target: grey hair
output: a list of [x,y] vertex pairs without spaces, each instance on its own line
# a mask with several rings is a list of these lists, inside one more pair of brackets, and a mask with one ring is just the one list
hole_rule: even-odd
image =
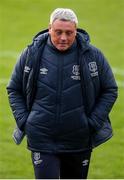
[[56,19],[70,21],[75,23],[77,27],[78,23],[78,20],[76,15],[73,11],[73,10],[65,8],[58,8],[56,9],[52,12],[52,13],[50,17],[50,24],[52,24]]

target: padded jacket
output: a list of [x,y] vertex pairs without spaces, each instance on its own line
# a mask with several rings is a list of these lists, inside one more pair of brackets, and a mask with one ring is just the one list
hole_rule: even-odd
[[[117,97],[117,86],[111,69],[106,59],[100,50],[90,44],[89,36],[83,29],[78,29],[76,38],[77,46],[77,52],[76,60],[73,65],[70,78],[67,79],[67,76],[62,74],[64,72],[66,74],[69,70],[70,64],[64,65],[51,65],[51,62],[47,63],[47,68],[41,65],[44,60],[42,57],[49,37],[48,30],[43,31],[37,34],[34,38],[32,44],[27,47],[22,53],[16,65],[9,83],[6,90],[8,91],[10,104],[18,127],[26,133],[28,142],[28,147],[30,150],[54,153],[65,152],[76,152],[91,149],[103,143],[112,137],[113,133],[109,117],[109,114]],[[61,53],[54,49],[53,55],[55,52],[57,57],[61,57]],[[48,79],[43,77],[45,75],[50,71],[54,74],[49,75]],[[70,106],[67,97],[71,95],[74,101],[70,99]],[[65,56],[71,56],[71,52],[65,52]],[[68,103],[68,107],[64,112],[64,106]],[[41,74],[42,78],[39,80],[39,74]],[[40,104],[38,107],[38,99]],[[75,84],[72,83],[72,79],[73,81]],[[63,72],[61,72],[62,68]]]

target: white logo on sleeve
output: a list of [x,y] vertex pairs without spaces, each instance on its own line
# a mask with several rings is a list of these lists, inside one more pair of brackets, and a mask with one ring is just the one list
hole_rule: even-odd
[[24,68],[24,72],[29,73],[30,71],[30,67],[29,66],[25,66]]
[[80,80],[80,66],[78,65],[73,65],[73,69],[72,70],[73,76],[70,77],[74,80]]

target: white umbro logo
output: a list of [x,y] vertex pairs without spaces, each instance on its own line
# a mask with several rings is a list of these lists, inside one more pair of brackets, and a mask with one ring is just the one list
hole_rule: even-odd
[[48,73],[48,69],[46,68],[41,68],[40,70],[40,74],[46,75]]

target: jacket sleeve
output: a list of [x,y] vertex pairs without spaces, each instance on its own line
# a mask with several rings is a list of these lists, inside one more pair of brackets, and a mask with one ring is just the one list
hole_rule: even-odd
[[97,99],[94,107],[91,113],[89,118],[89,122],[92,127],[97,130],[101,128],[106,120],[107,120],[110,112],[116,100],[117,96],[117,90],[118,90],[116,82],[112,71],[111,68],[103,54],[98,50],[96,54],[96,61],[97,61],[100,85],[100,89],[98,98]]
[[22,130],[23,130],[25,122],[26,122],[27,118],[29,113],[26,106],[26,101],[23,94],[23,74],[25,62],[26,61],[27,49],[25,49],[22,53],[19,59],[16,64],[13,72],[11,78],[7,87],[8,96],[10,105],[15,119],[18,127]]

